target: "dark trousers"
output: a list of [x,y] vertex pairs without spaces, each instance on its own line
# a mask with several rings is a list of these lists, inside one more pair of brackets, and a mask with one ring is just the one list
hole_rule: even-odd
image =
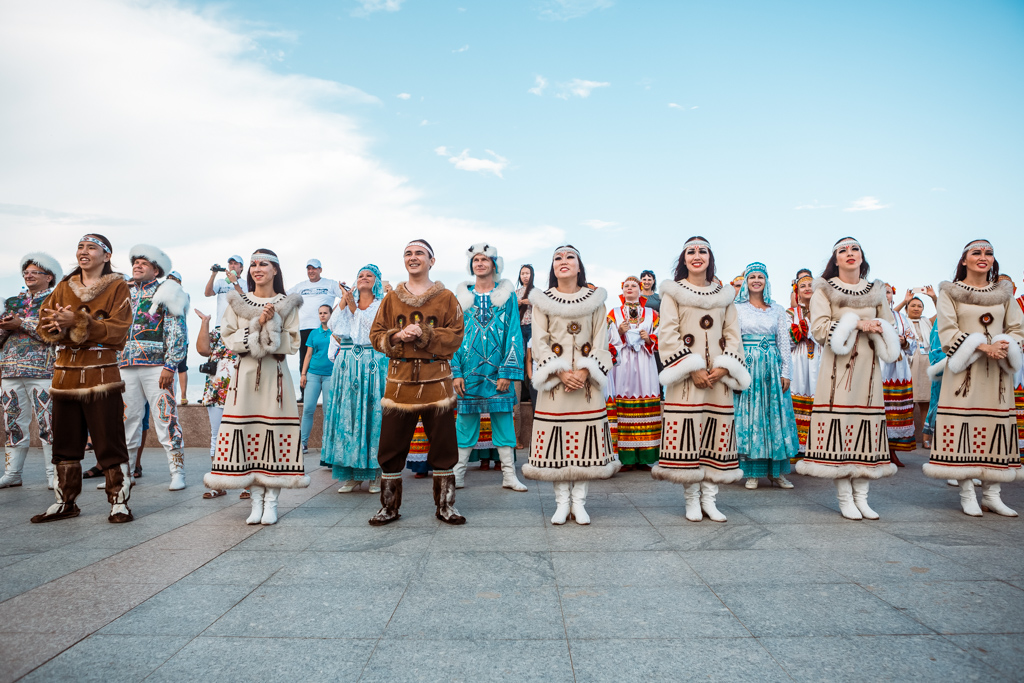
[[61,461],[81,461],[84,457],[87,438],[91,435],[98,466],[104,470],[129,462],[124,423],[124,405],[121,393],[114,391],[86,401],[69,400],[56,397],[52,399],[52,415],[53,435],[52,462],[56,464]]
[[422,419],[426,435],[429,441],[429,451],[427,455],[427,463],[432,470],[450,470],[458,461],[458,451],[455,416],[451,408],[441,412],[430,411],[425,413],[393,411],[387,412],[383,415],[379,445],[378,460],[384,474],[397,474],[405,467],[411,441],[418,421]]

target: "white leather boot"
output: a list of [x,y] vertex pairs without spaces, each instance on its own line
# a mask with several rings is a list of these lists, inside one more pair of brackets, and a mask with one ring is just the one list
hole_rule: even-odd
[[959,482],[961,507],[964,513],[970,516],[979,517],[983,516],[982,511],[978,504],[974,483],[970,478]]
[[167,490],[174,491],[186,489],[184,463],[184,457],[183,453],[169,453],[169,466],[171,477],[171,481]]
[[465,476],[472,448],[462,448],[458,448],[459,457],[458,461],[452,470],[455,478],[455,485],[456,489],[464,488],[465,484]]
[[704,514],[713,521],[718,522],[727,522],[727,517],[716,508],[716,498],[719,488],[717,484],[707,481],[700,482],[700,494],[701,508]]
[[276,524],[278,520],[277,511],[277,506],[279,494],[281,489],[277,487],[266,487],[266,492],[264,496],[263,511],[262,517],[260,521],[261,525],[271,525]]
[[575,520],[577,524],[584,525],[589,525],[591,521],[589,515],[585,509],[586,498],[589,482],[583,481],[574,483],[571,490],[571,515]]
[[879,519],[879,515],[872,510],[867,502],[869,487],[869,480],[865,478],[854,478],[851,483],[852,487],[852,494],[854,503],[864,519],[873,520]]
[[703,512],[701,508],[701,486],[700,482],[695,482],[684,486],[685,506],[685,515],[686,519],[692,522],[700,522],[703,518]]
[[551,519],[552,525],[564,525],[567,519],[570,511],[570,490],[571,484],[568,482],[557,481],[553,483],[556,506],[556,510]]
[[528,490],[526,486],[522,484],[516,475],[513,450],[510,446],[497,448],[501,464],[502,474],[502,487],[511,489],[517,492],[525,492]]
[[997,482],[982,483],[982,495],[981,506],[982,510],[993,512],[1002,516],[1013,517],[1017,517],[1017,512],[1005,505],[1001,500],[1000,494],[1001,484]]
[[19,487],[23,486],[22,477],[23,468],[28,452],[28,447],[6,447],[5,473],[0,478],[0,488]]
[[54,490],[56,478],[56,471],[55,466],[52,462],[52,445],[44,442],[42,446],[44,458],[45,470],[47,482],[47,486],[49,490]]
[[837,493],[837,498],[842,516],[845,518],[853,520],[863,520],[863,515],[854,503],[853,498],[853,492],[851,479],[846,478],[834,479]]
[[246,520],[246,524],[253,525],[260,524],[264,510],[264,495],[266,490],[263,486],[254,485],[249,488],[250,492],[251,510],[251,514]]

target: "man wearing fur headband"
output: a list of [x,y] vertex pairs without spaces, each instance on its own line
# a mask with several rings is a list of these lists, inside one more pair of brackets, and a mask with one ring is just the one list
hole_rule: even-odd
[[450,361],[463,340],[463,314],[457,298],[440,283],[429,280],[429,272],[434,263],[433,248],[424,240],[414,240],[405,247],[403,260],[410,279],[387,294],[379,308],[370,332],[371,345],[390,359],[385,390],[381,403],[384,409],[378,457],[382,472],[381,509],[368,523],[377,526],[398,520],[402,494],[402,471],[420,415],[431,446],[426,460],[433,470],[433,491],[437,518],[448,524],[465,524],[465,518],[455,509],[455,478],[453,468],[458,462],[456,427],[452,409],[456,402]]
[[185,324],[188,298],[180,284],[170,279],[160,282],[172,269],[171,259],[164,251],[152,245],[138,244],[131,249],[132,279],[129,285],[133,316],[133,322],[127,342],[117,358],[125,384],[124,401],[124,423],[127,446],[131,454],[137,450],[141,442],[143,418],[147,402],[151,408],[151,422],[167,454],[171,478],[169,491],[185,489],[182,431],[177,419],[174,382],[178,366],[187,353],[187,339]]
[[4,301],[4,313],[0,318],[0,373],[3,379],[2,399],[6,422],[6,456],[5,471],[0,480],[0,488],[22,487],[22,472],[29,448],[29,431],[33,413],[37,422],[43,449],[48,487],[53,490],[54,468],[52,461],[52,443],[50,386],[55,356],[53,347],[42,340],[36,332],[41,304],[47,298],[62,275],[61,267],[54,258],[44,253],[30,253],[21,258],[20,264],[27,291]]
[[503,261],[493,246],[479,242],[467,250],[468,272],[476,277],[475,282],[464,282],[457,287],[456,295],[464,313],[465,334],[461,346],[452,359],[454,389],[458,397],[457,431],[460,462],[454,468],[456,488],[462,488],[467,465],[473,448],[479,440],[481,412],[490,414],[494,446],[498,449],[502,470],[502,487],[525,493],[528,489],[516,477],[513,451],[516,441],[513,414],[516,398],[511,381],[522,376],[524,351],[514,286],[506,278],[495,284],[503,269]]

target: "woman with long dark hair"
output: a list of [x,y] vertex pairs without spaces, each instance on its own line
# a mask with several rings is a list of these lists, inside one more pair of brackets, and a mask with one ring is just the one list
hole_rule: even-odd
[[[929,462],[923,466],[924,474],[934,478],[959,480],[962,511],[969,516],[981,516],[983,510],[1014,518],[1018,514],[1002,502],[1000,496],[1001,483],[1024,478],[1018,445],[1013,391],[1014,375],[1023,366],[1024,314],[1014,300],[1012,282],[999,280],[999,268],[992,245],[986,240],[974,240],[966,245],[959,260],[954,281],[940,283],[936,323],[941,346],[947,355],[936,413],[935,435]],[[981,479],[983,495],[979,509],[972,479]]]
[[257,249],[250,259],[247,278],[249,289],[247,293],[229,292],[227,309],[221,322],[221,336],[226,347],[240,356],[234,381],[228,390],[225,408],[218,433],[217,446],[212,469],[203,479],[207,488],[218,490],[244,488],[250,489],[252,510],[245,523],[269,525],[277,523],[277,503],[281,488],[303,488],[309,486],[309,477],[304,474],[300,421],[292,378],[285,357],[298,352],[300,342],[298,313],[302,303],[301,294],[286,295],[278,256],[270,249]]
[[884,282],[865,280],[870,268],[860,243],[852,237],[844,237],[837,242],[821,277],[815,281],[810,306],[810,332],[823,349],[815,393],[805,457],[796,464],[796,473],[834,480],[841,514],[848,519],[879,519],[867,502],[870,480],[891,476],[897,471],[891,460],[886,429],[886,416],[882,382],[882,363],[895,361],[900,353],[900,341],[893,327],[894,317],[886,299]]

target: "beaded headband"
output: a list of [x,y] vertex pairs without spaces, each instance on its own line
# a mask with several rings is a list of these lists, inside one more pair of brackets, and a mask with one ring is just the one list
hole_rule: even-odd
[[992,244],[987,240],[975,240],[964,247],[963,253],[967,253],[969,251],[976,248],[986,248],[994,250]]
[[406,250],[410,245],[416,244],[421,246],[426,249],[428,253],[430,258],[435,258],[434,253],[429,245],[421,240],[412,240],[406,246]]
[[95,244],[99,246],[105,253],[110,254],[111,250],[107,245],[97,238],[90,235],[84,235],[80,240],[80,242],[87,242]]
[[709,243],[704,240],[697,239],[687,242],[684,246],[684,250],[690,247],[704,247],[710,251],[711,251],[711,247]]
[[851,238],[840,241],[836,244],[833,249],[833,253],[837,253],[839,249],[852,246],[856,246],[862,251],[863,251],[859,242],[856,239]]
[[765,264],[758,262],[753,262],[746,267],[743,274],[744,279],[748,276],[753,272],[759,272],[765,275],[766,280],[768,276],[767,272],[767,268]]
[[638,284],[638,285],[642,287],[642,283],[640,281],[636,276],[631,275],[626,277],[622,283],[623,288],[627,282],[634,282]]
[[809,275],[804,275],[793,282],[793,288],[794,292],[797,290],[800,284],[806,281],[813,282],[813,277]]
[[255,252],[250,258],[250,264],[256,263],[258,261],[265,261],[274,263],[280,265],[278,257],[274,255],[262,252]]
[[553,253],[553,257],[559,253],[568,252],[574,253],[578,260],[581,260],[581,256],[579,252],[574,248],[570,246],[564,245],[566,246],[561,246],[555,249]]

